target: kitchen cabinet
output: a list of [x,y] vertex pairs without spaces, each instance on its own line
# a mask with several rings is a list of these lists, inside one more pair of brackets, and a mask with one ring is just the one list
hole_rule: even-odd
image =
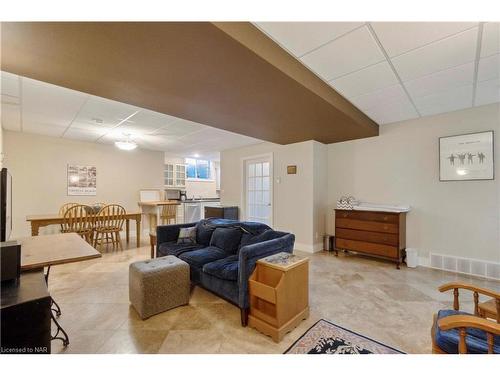
[[182,164],[166,163],[164,167],[164,186],[168,188],[180,188],[184,189],[186,186],[186,165]]

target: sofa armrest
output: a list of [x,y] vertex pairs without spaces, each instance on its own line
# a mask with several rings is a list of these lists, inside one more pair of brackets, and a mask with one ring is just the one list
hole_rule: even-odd
[[161,244],[167,242],[177,241],[179,234],[181,228],[185,228],[192,227],[196,225],[196,223],[188,223],[184,224],[180,224],[166,225],[157,226],[156,232],[157,238],[157,248]]
[[268,256],[282,252],[292,253],[294,245],[295,238],[294,234],[287,234],[282,237],[242,247],[239,253],[239,273],[238,277],[239,291],[239,306],[242,308],[249,308],[248,293],[248,280],[255,268],[257,260],[264,258]]

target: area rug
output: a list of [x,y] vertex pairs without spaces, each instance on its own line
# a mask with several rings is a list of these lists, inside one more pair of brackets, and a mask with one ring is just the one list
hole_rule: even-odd
[[284,354],[405,354],[405,353],[386,345],[354,332],[322,319],[320,319],[299,338]]

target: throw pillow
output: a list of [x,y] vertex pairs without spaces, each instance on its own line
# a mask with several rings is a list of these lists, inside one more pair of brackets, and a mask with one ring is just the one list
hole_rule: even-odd
[[241,228],[216,228],[213,234],[210,242],[210,246],[213,246],[223,250],[226,254],[231,255],[236,254],[241,239],[242,233]]
[[200,220],[196,225],[196,242],[201,245],[208,246],[210,243],[212,235],[216,227],[210,224],[205,220]]
[[196,244],[196,227],[189,227],[187,228],[180,228],[179,235],[177,242],[179,244]]

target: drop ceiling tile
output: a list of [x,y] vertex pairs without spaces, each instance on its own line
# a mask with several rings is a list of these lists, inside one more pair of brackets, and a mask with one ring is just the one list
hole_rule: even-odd
[[474,63],[472,62],[463,65],[418,78],[404,83],[404,84],[412,98],[426,96],[435,93],[453,88],[473,84],[474,68]]
[[101,134],[91,131],[70,127],[64,134],[63,138],[73,139],[77,140],[95,142],[97,139]]
[[401,102],[408,98],[403,88],[400,84],[397,84],[372,93],[366,94],[351,98],[348,100],[361,110],[364,111],[374,108],[379,107],[383,104],[389,104]]
[[94,123],[90,123],[77,121],[74,121],[71,125],[71,127],[67,130],[73,129],[78,131],[79,132],[83,132],[85,131],[89,133],[95,134],[99,135],[97,136],[103,135],[113,130],[113,128],[98,124]]
[[75,122],[92,124],[96,125],[97,124],[107,127],[113,127],[117,125],[122,121],[134,113],[140,110],[140,108],[123,103],[95,96],[90,96],[79,112],[77,117],[75,118]]
[[347,98],[353,97],[372,92],[398,83],[397,77],[395,75],[389,64],[385,61],[380,63],[363,69],[334,80],[330,81],[329,84]]
[[149,110],[141,109],[140,112],[135,115],[129,120],[122,124],[122,127],[127,128],[134,132],[143,133],[149,133],[168,125],[178,121],[178,118],[164,114]]
[[483,31],[481,47],[481,52],[480,57],[486,57],[500,52],[500,23],[486,23],[483,27]]
[[179,137],[193,133],[207,128],[206,126],[201,124],[186,120],[178,119],[178,120],[164,127],[156,132],[166,135],[177,136]]
[[19,76],[6,72],[2,71],[0,75],[0,93],[7,96],[14,97],[19,97],[20,80]]
[[384,60],[384,56],[366,26],[364,26],[308,54],[300,59],[305,64],[314,72],[326,80],[331,80],[360,69]]
[[479,59],[478,71],[478,75],[477,80],[480,81],[484,81],[499,78],[500,76],[500,54],[496,54],[491,56]]
[[53,124],[39,123],[31,121],[27,121],[23,118],[23,132],[56,137],[61,137],[66,129],[66,127],[62,126],[57,126]]
[[1,126],[3,129],[15,131],[21,131],[21,124],[20,107],[17,105],[12,105],[1,103]]
[[471,107],[472,103],[472,99],[473,85],[468,85],[448,90],[418,98],[413,98],[414,102],[422,116],[424,116],[448,112]]
[[371,24],[378,38],[389,56],[392,57],[416,48],[421,47],[427,44],[463,31],[472,27],[477,26],[477,23],[457,22],[375,22]]
[[84,103],[88,95],[83,93],[54,85],[22,77],[22,102],[23,120],[24,124],[30,123],[60,126],[68,126],[74,118]]
[[477,27],[448,38],[433,43],[391,59],[398,73],[403,81],[407,81],[413,79],[470,62],[474,61],[475,57],[477,40]]
[[282,46],[296,56],[300,56],[362,25],[364,23],[358,22],[260,22],[256,25]]
[[387,103],[383,102],[378,106],[364,112],[374,120],[381,125],[418,118],[419,116],[415,109],[413,105],[407,97],[401,97],[397,102],[393,102]]
[[476,90],[475,105],[476,106],[484,105],[494,103],[500,102],[500,79],[499,78],[495,79],[481,82],[478,82]]

